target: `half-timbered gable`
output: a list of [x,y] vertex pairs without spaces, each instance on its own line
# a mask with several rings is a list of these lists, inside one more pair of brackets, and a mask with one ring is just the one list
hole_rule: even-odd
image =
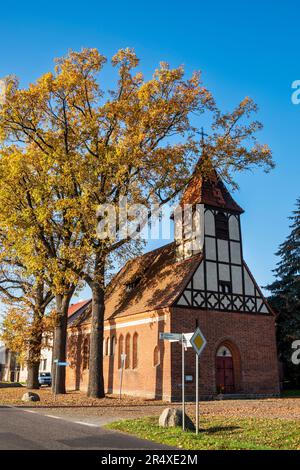
[[243,258],[242,241],[239,214],[230,212],[207,206],[204,210],[204,236],[203,258],[185,289],[178,299],[175,305],[211,310],[218,310],[253,313],[272,315],[271,310]]
[[[207,157],[202,157],[195,170],[194,175],[181,200],[181,206],[184,212],[186,206],[191,213],[191,207],[194,207],[194,218],[198,214],[197,219],[200,225],[197,229],[202,235],[202,260],[182,294],[178,297],[176,305],[186,307],[214,310],[254,313],[272,315],[270,308],[248,268],[243,258],[242,239],[240,217],[243,210],[233,199]],[[194,254],[192,243],[189,250],[181,249],[182,257],[187,258]],[[183,229],[183,240],[179,241],[178,245],[186,246],[185,233]],[[189,233],[188,240],[194,239]],[[205,164],[205,173],[202,169]]]

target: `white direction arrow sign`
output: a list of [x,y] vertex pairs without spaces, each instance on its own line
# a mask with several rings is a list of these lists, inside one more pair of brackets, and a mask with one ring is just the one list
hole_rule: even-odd
[[193,347],[190,341],[194,333],[193,332],[191,333],[183,333],[183,340],[185,348],[191,348]]

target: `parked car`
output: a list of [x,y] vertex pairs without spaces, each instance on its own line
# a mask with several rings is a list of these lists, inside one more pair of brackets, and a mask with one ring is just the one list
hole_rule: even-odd
[[40,385],[44,385],[51,386],[52,382],[51,372],[40,372],[39,375],[39,383]]

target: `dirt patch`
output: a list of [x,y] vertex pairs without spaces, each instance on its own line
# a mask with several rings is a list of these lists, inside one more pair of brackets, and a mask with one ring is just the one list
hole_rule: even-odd
[[[300,398],[274,398],[274,399],[240,400],[230,400],[222,401],[202,402],[200,405],[200,413],[207,417],[220,416],[218,417],[261,418],[300,420]],[[187,412],[193,414],[195,406],[187,405]]]
[[[38,390],[29,390],[24,387],[20,388],[12,388],[0,389],[0,404],[5,405],[41,407],[91,407],[95,408],[100,407],[118,407],[140,405],[147,406],[156,405],[161,406],[167,404],[167,402],[130,397],[123,396],[120,401],[119,397],[112,395],[108,395],[102,399],[96,399],[88,397],[83,393],[79,391],[69,391],[64,395],[60,395],[54,396],[50,388],[43,387]],[[31,391],[39,394],[41,401],[39,402],[33,402],[25,405],[21,399],[23,394],[28,391]]]

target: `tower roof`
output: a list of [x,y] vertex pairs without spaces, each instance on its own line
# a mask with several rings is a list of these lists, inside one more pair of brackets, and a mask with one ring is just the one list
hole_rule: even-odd
[[189,204],[204,204],[215,207],[225,209],[239,213],[243,213],[244,211],[234,200],[212,164],[211,160],[209,157],[202,155],[199,160],[196,166],[192,177],[183,194],[180,205]]

